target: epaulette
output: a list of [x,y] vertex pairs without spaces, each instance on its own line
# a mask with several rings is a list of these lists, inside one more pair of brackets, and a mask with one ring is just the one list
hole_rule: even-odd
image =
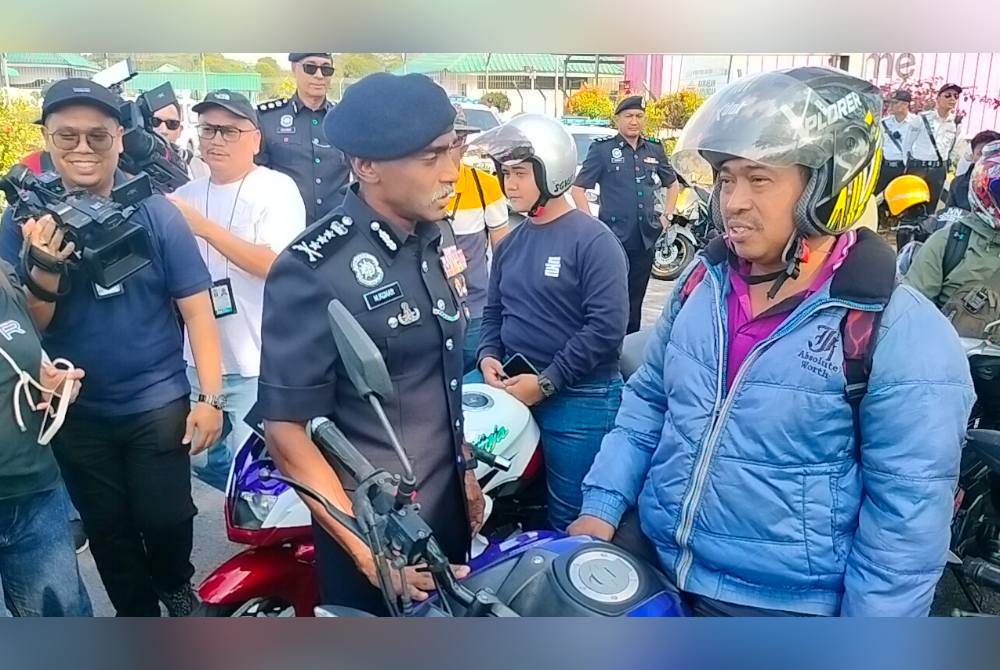
[[257,105],[257,110],[261,112],[282,108],[289,102],[289,98],[281,98],[279,99],[262,102]]
[[596,142],[603,142],[611,140],[616,138],[618,136],[616,135],[610,135],[606,136],[602,136],[594,139],[593,141]]
[[305,264],[314,269],[318,268],[350,234],[355,223],[349,216],[338,214],[330,214],[311,225],[297,237],[288,247],[289,252]]
[[645,141],[656,144],[662,144],[662,142],[660,139],[653,137],[644,137]]

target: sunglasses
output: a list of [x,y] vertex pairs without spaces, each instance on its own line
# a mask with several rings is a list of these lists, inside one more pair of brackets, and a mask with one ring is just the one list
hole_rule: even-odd
[[332,77],[336,69],[331,65],[319,65],[312,63],[304,63],[301,67],[306,74],[311,75],[315,75],[317,71],[320,71],[324,77]]
[[162,119],[157,117],[153,117],[152,122],[153,127],[157,128],[164,124],[168,130],[173,131],[178,130],[181,126],[181,121],[174,119]]
[[110,150],[116,135],[104,130],[94,130],[83,133],[71,130],[60,130],[53,132],[46,132],[55,147],[63,151],[74,151],[79,145],[82,136],[88,145],[95,153],[103,153]]

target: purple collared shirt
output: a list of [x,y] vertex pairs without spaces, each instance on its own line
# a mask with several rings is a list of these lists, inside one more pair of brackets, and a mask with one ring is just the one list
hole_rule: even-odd
[[[755,318],[752,314],[749,286],[738,273],[730,270],[729,279],[732,289],[727,297],[728,327],[728,353],[726,375],[727,390],[731,388],[737,372],[749,353],[756,344],[770,336],[796,307],[818,290],[830,279],[843,262],[857,238],[856,232],[852,230],[840,236],[834,246],[826,262],[814,278],[809,288],[764,311]],[[741,272],[749,272],[748,264],[740,260]]]

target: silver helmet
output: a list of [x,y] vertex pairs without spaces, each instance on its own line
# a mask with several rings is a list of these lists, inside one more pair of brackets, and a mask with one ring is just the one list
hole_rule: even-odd
[[529,161],[533,164],[536,183],[541,193],[541,199],[537,206],[544,205],[546,201],[562,195],[571,187],[576,174],[577,160],[576,145],[569,133],[556,119],[540,114],[523,114],[506,123],[479,136],[470,144],[469,151],[484,154],[493,159],[499,174],[501,166]]

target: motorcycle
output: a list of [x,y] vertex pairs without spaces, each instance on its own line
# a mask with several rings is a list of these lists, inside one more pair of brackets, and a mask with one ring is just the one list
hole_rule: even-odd
[[[265,478],[263,473],[280,474],[267,451],[260,422],[253,415],[246,420],[255,430],[234,457],[226,491],[225,524],[229,540],[250,547],[219,566],[200,585],[197,591],[203,604],[198,613],[205,616],[244,616],[267,617],[310,616],[317,604],[319,590],[314,568],[314,550],[310,511],[291,487],[274,477]],[[545,496],[540,431],[528,408],[507,393],[483,384],[466,384],[463,390],[463,410],[466,437],[478,462],[475,473],[483,489],[486,505],[484,527],[473,540],[470,555],[475,559],[487,549],[491,538],[504,539],[520,531],[541,528],[545,518]]]
[[[278,480],[320,503],[329,514],[370,548],[385,603],[390,615],[411,617],[454,616],[685,616],[689,614],[677,591],[657,569],[618,546],[581,536],[571,537],[556,533],[525,533],[493,546],[479,557],[471,574],[463,581],[457,580],[412,497],[415,486],[412,465],[378,404],[391,392],[391,380],[377,349],[344,306],[335,299],[329,306],[331,326],[339,350],[351,352],[343,357],[349,378],[375,408],[403,469],[399,476],[372,467],[330,420],[322,419],[313,422],[312,440],[343,467],[359,485],[352,496],[354,518],[343,513],[306,485],[270,472],[262,473],[265,480]],[[421,604],[412,603],[405,588],[398,595],[392,584],[393,571],[403,580],[403,567],[423,563],[434,580],[437,592]],[[319,616],[369,616],[365,612],[337,606],[322,606],[315,609]]]
[[711,193],[698,184],[691,184],[681,181],[682,189],[678,197],[677,205],[673,220],[656,241],[654,260],[651,274],[653,278],[665,281],[673,281],[677,279],[699,251],[719,232],[712,223],[709,207]]
[[[1000,431],[978,428],[982,418],[982,410],[977,400],[969,420],[969,429],[961,460],[959,479],[954,501],[949,564],[963,593],[973,608],[971,614],[957,609],[953,614],[959,616],[983,613],[982,587],[1000,590],[1000,491],[996,486],[1000,479]],[[1000,326],[1000,321],[987,325],[983,338],[960,338],[968,358],[972,376],[978,380],[991,381],[1000,379],[1000,345],[994,342],[995,334]]]

